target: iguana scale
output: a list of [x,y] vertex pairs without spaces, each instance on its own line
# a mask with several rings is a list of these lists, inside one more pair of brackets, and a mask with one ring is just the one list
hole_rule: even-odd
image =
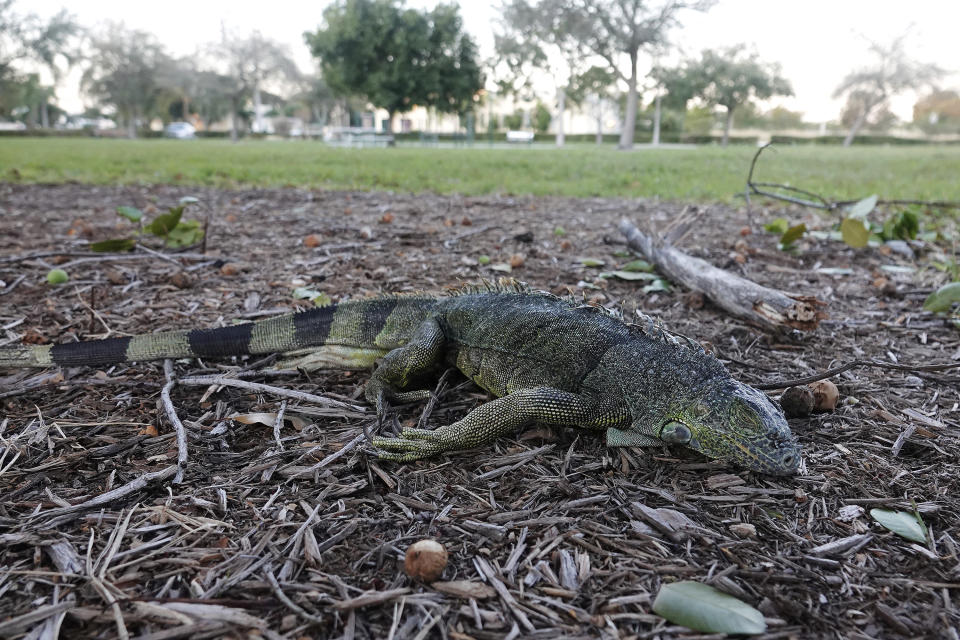
[[693,342],[682,340],[650,323],[631,325],[602,310],[513,284],[491,288],[468,288],[449,296],[400,295],[350,301],[245,324],[53,345],[0,347],[0,368],[60,366],[103,366],[124,362],[187,357],[218,358],[251,354],[283,353],[299,358],[292,363],[306,368],[364,369],[379,362],[364,391],[381,416],[388,402],[429,398],[429,392],[416,387],[446,361],[498,398],[474,409],[458,422],[432,430],[404,429],[399,438],[373,438],[382,458],[407,462],[443,452],[484,445],[531,422],[572,426],[605,432],[608,446],[649,446],[673,443],[761,472],[784,475],[796,473],[801,454],[781,411],[764,394],[732,378],[721,363]]

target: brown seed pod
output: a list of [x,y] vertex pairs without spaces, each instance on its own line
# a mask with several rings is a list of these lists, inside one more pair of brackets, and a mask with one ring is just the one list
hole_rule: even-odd
[[809,385],[813,395],[814,401],[814,411],[833,411],[836,407],[839,396],[839,392],[835,384],[828,380],[821,380]]
[[413,544],[406,550],[404,566],[405,572],[412,578],[428,583],[435,581],[440,577],[448,561],[448,555],[443,545],[434,540],[424,539]]
[[813,391],[809,387],[803,386],[789,387],[782,395],[780,399],[780,403],[787,417],[795,418],[808,416],[813,409],[815,404]]

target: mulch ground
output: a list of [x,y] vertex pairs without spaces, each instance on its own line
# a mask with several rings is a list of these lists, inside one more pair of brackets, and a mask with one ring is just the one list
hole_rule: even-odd
[[[187,430],[189,459],[182,482],[173,483],[179,449],[160,394],[168,379],[160,363],[1,374],[0,389],[0,636],[178,638],[182,637],[705,638],[654,614],[650,605],[662,585],[679,580],[703,581],[756,607],[767,617],[767,638],[957,638],[960,522],[960,371],[918,372],[857,368],[834,378],[842,395],[837,411],[790,421],[804,448],[804,466],[796,477],[775,478],[731,468],[673,449],[609,449],[594,435],[538,426],[484,448],[408,465],[378,462],[361,437],[376,424],[361,396],[366,373],[276,374],[268,363],[179,361],[173,366],[171,404]],[[295,309],[294,288],[307,287],[339,300],[388,291],[440,291],[450,285],[503,275],[476,260],[515,264],[512,275],[539,289],[577,294],[610,307],[639,307],[676,331],[709,343],[735,376],[751,384],[799,377],[859,358],[918,365],[960,360],[957,329],[920,306],[944,275],[926,267],[932,247],[920,247],[917,261],[877,249],[853,250],[836,241],[804,239],[795,253],[780,252],[772,234],[743,234],[745,211],[713,206],[683,248],[759,282],[826,301],[830,317],[813,333],[764,334],[680,289],[642,294],[643,283],[598,278],[601,271],[629,261],[615,227],[621,216],[661,226],[679,213],[682,205],[649,201],[411,195],[283,190],[224,191],[175,187],[0,186],[0,344],[57,342],[182,328],[218,326]],[[206,245],[172,258],[142,251],[126,256],[89,255],[86,242],[124,235],[132,226],[113,212],[118,205],[140,206],[150,217],[188,195],[200,198],[186,216],[209,220]],[[427,586],[404,575],[404,549],[423,537],[439,540],[450,554],[442,582]],[[489,398],[454,374],[446,376],[426,422],[444,425]],[[927,544],[912,543],[881,528],[868,513],[878,507],[919,511],[929,528]],[[268,389],[210,385],[197,377],[225,373],[247,381],[324,396],[328,403],[280,397]],[[52,288],[44,279],[54,266],[68,271],[71,282]],[[827,229],[828,219],[793,209],[790,218]],[[400,409],[402,424],[420,421],[424,404]],[[583,266],[582,256],[606,260],[603,268]],[[771,211],[754,210],[759,221],[774,217]],[[283,413],[278,443],[272,424]]]

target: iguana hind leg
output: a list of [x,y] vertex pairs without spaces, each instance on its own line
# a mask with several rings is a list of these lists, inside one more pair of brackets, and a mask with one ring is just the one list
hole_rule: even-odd
[[367,400],[376,406],[378,416],[382,417],[386,402],[391,400],[405,402],[429,398],[430,390],[401,391],[415,379],[428,372],[441,362],[444,352],[445,338],[441,328],[436,319],[431,318],[424,321],[418,328],[408,343],[387,353],[365,387],[365,395]]
[[621,410],[603,410],[592,398],[548,387],[520,390],[477,407],[458,422],[433,430],[404,429],[399,438],[373,438],[372,445],[385,451],[379,454],[379,458],[403,462],[412,461],[445,452],[488,444],[499,437],[516,431],[525,425],[533,422],[594,428],[622,422]]

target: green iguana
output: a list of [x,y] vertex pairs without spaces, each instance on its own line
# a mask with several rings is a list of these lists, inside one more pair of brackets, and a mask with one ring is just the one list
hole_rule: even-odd
[[408,462],[444,452],[483,445],[533,422],[605,431],[608,447],[682,444],[711,458],[722,459],[761,472],[780,475],[796,473],[801,453],[781,411],[764,394],[731,378],[723,365],[692,341],[676,337],[650,322],[630,326],[610,313],[513,284],[489,289],[466,288],[451,296],[395,295],[340,303],[250,323],[210,329],[198,329],[53,345],[0,347],[0,367],[101,366],[124,362],[187,357],[223,357],[277,352],[299,357],[293,365],[308,368],[364,369],[379,361],[364,392],[381,417],[389,401],[402,402],[428,398],[431,392],[415,388],[442,363],[448,362],[498,398],[476,408],[457,422],[434,430],[404,429],[399,438],[373,438],[382,458]]

